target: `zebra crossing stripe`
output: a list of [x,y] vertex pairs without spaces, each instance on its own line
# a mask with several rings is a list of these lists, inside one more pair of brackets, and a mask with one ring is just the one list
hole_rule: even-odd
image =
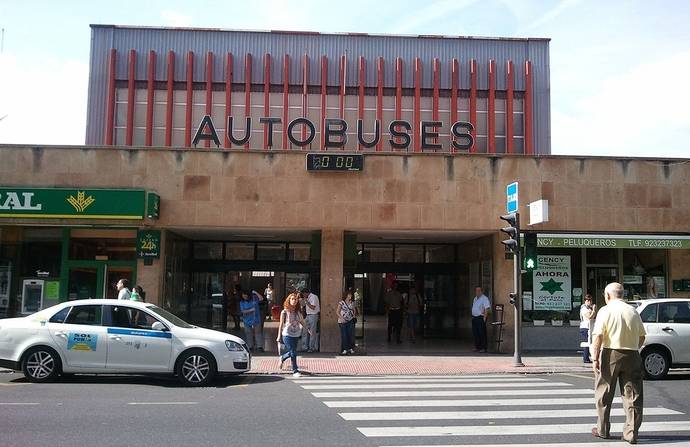
[[[366,437],[426,437],[453,436],[484,436],[535,435],[542,435],[551,434],[555,435],[572,434],[589,434],[593,424],[588,423],[584,424],[560,424],[538,425],[520,425],[444,426],[417,426],[407,427],[403,426],[381,427],[356,427]],[[643,422],[640,432],[644,433],[655,432],[690,432],[690,420],[682,421]],[[621,433],[624,423],[611,423],[611,433]]]
[[[407,407],[479,407],[496,406],[500,407],[507,406],[533,406],[537,407],[541,406],[570,405],[593,405],[594,400],[590,397],[581,397],[567,398],[524,399],[474,399],[452,400],[382,400],[332,401],[322,401],[325,405],[331,408],[384,408]],[[615,404],[623,402],[619,396],[614,399]]]
[[454,378],[434,379],[426,379],[422,378],[410,379],[371,379],[359,380],[351,379],[329,380],[316,379],[306,380],[294,380],[294,382],[303,385],[330,384],[335,383],[419,383],[423,382],[446,383],[481,383],[504,382],[508,381],[513,382],[529,383],[536,382],[545,382],[548,380],[537,377],[531,377],[523,379],[510,377],[492,378],[473,378],[471,379],[455,377]]
[[[626,442],[610,440],[606,441],[596,442],[574,443],[569,442],[563,443],[541,443],[515,444],[511,443],[509,447],[616,447],[623,446],[627,447],[630,445]],[[669,442],[657,443],[643,443],[644,447],[662,447],[687,446],[688,442],[686,441],[680,441],[676,442],[670,441]],[[431,445],[413,445],[395,446],[391,445],[381,446],[382,447],[467,447],[467,444],[435,444]],[[475,447],[506,447],[507,444],[471,444]]]
[[[359,390],[368,389],[421,389],[444,388],[485,388],[489,387],[494,388],[514,388],[518,387],[522,388],[526,385],[521,382],[506,381],[499,383],[412,383],[390,384],[355,384],[301,385],[304,389],[313,390],[344,389],[355,389]],[[564,382],[548,382],[535,384],[531,386],[546,387],[571,387],[574,385]]]
[[418,379],[422,380],[435,379],[464,379],[469,380],[487,378],[531,378],[532,376],[526,375],[504,374],[485,374],[479,375],[475,374],[473,375],[464,375],[460,376],[454,375],[393,375],[371,376],[345,376],[341,375],[325,376],[316,375],[308,376],[303,376],[299,378],[289,378],[287,379],[297,382],[315,380],[333,380],[337,381],[345,379],[352,380],[374,380],[397,379]]
[[398,397],[432,397],[487,396],[493,397],[500,396],[542,396],[546,395],[550,396],[561,395],[576,395],[580,397],[584,395],[594,395],[594,389],[581,389],[571,388],[569,389],[526,389],[504,390],[497,389],[487,390],[436,390],[414,391],[342,391],[312,392],[312,395],[317,398],[375,398]]
[[[373,412],[351,413],[338,413],[342,418],[349,421],[391,421],[414,420],[481,420],[529,418],[539,419],[546,418],[574,418],[583,417],[596,418],[596,413],[593,409],[565,409],[557,411],[550,410],[488,411],[468,411],[446,412],[435,411],[423,412]],[[645,408],[643,412],[645,416],[678,415],[684,413],[669,409],[653,407],[654,408]],[[616,408],[611,411],[611,416],[625,416],[624,409]]]

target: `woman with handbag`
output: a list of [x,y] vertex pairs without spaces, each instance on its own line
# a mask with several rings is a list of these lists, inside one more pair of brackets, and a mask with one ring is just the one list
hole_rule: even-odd
[[350,291],[344,294],[344,295],[342,300],[338,303],[336,312],[341,335],[341,355],[354,354],[354,329],[356,321],[356,307],[353,301],[353,295]]
[[287,352],[282,353],[279,357],[280,359],[280,369],[282,369],[283,364],[287,358],[291,358],[293,377],[300,377],[301,375],[298,369],[297,362],[297,345],[300,339],[305,326],[305,322],[300,310],[300,302],[298,293],[292,293],[284,300],[284,308],[281,312],[278,330],[278,336],[276,339],[280,350],[281,336],[283,344],[287,347]]

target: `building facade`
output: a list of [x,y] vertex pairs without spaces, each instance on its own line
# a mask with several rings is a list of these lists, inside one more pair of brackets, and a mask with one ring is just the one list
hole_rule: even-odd
[[[505,324],[492,326],[492,350],[511,352],[514,310],[508,302],[514,268],[501,243],[499,215],[506,213],[506,185],[517,181],[524,230],[537,234],[539,267],[523,277],[522,343],[526,349],[578,349],[576,318],[584,294],[590,292],[601,302],[603,286],[612,279],[624,283],[628,297],[690,296],[690,164],[685,160],[550,156],[549,138],[548,40],[538,39],[479,39],[160,29],[93,26],[86,146],[0,146],[0,312],[15,316],[63,300],[115,295],[113,286],[121,276],[144,286],[149,300],[199,325],[234,331],[234,288],[263,290],[270,281],[279,300],[292,290],[307,286],[321,296],[321,351],[333,352],[339,345],[335,308],[345,289],[356,290],[363,316],[358,323],[359,345],[370,353],[386,349],[383,296],[395,284],[405,293],[414,285],[423,298],[420,330],[425,343],[402,345],[401,352],[469,349],[471,338],[471,304],[475,286],[482,286],[494,305],[491,319]],[[542,199],[549,200],[549,222],[528,226],[527,203]]]

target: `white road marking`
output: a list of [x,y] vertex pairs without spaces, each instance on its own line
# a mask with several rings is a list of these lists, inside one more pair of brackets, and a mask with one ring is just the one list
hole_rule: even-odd
[[[606,440],[598,442],[574,443],[569,442],[563,443],[541,443],[519,444],[472,444],[475,447],[506,447],[506,445],[510,445],[510,447],[618,447],[622,446],[629,447],[627,442],[612,440]],[[643,447],[661,447],[688,446],[690,441],[684,440],[682,441],[657,443],[649,444],[645,442]],[[467,444],[434,444],[432,445],[415,445],[395,446],[387,445],[381,447],[467,447]]]
[[568,389],[527,389],[505,390],[455,390],[401,391],[353,391],[331,392],[313,392],[312,395],[318,398],[361,398],[408,397],[433,397],[456,396],[488,396],[492,397],[501,396],[532,396],[574,395],[581,396],[594,394],[594,390],[590,389],[581,389],[572,388]]
[[308,380],[296,379],[293,383],[304,384],[320,384],[339,383],[343,384],[368,383],[417,383],[422,382],[445,383],[451,383],[456,382],[461,383],[466,382],[470,383],[493,382],[519,381],[523,383],[538,382],[546,382],[548,379],[533,377],[526,378],[512,377],[490,377],[486,378],[466,377],[424,378],[416,378],[401,379],[397,378],[368,378],[358,379],[352,378],[330,379],[312,379]]
[[[596,410],[592,409],[563,409],[556,411],[551,410],[485,411],[470,411],[448,412],[430,411],[398,412],[373,412],[351,413],[338,413],[342,418],[349,421],[388,421],[411,420],[479,420],[531,418],[535,419],[552,418],[574,418],[583,417],[596,418]],[[644,409],[644,416],[677,415],[684,413],[669,409],[653,407]],[[611,416],[625,416],[623,408],[616,408],[611,411]]]
[[[525,387],[524,383],[507,381],[499,383],[425,383],[379,384],[355,384],[301,385],[305,389],[312,390],[343,389],[355,389],[359,390],[368,389],[420,389],[443,388],[508,388]],[[570,387],[574,385],[563,382],[546,382],[548,383],[529,384],[533,386],[544,387]]]
[[199,403],[197,402],[129,402],[128,405],[196,405]]
[[40,403],[19,402],[15,403],[11,402],[0,402],[0,406],[33,406],[40,405]]
[[371,376],[348,376],[344,375],[322,376],[317,375],[309,376],[303,376],[299,378],[289,378],[294,381],[311,380],[338,380],[347,379],[351,380],[394,379],[438,379],[461,378],[467,379],[494,378],[513,378],[517,379],[534,377],[535,375],[498,374],[466,375],[453,375],[449,374],[447,375],[393,375]]
[[[572,398],[516,399],[483,399],[449,400],[373,400],[369,401],[365,400],[349,401],[324,401],[323,403],[329,407],[334,408],[384,408],[407,407],[473,407],[477,406],[481,407],[492,406],[518,406],[522,405],[539,407],[540,406],[567,405],[583,405],[585,404],[594,405],[594,400],[590,397],[576,397]],[[617,403],[622,402],[622,398],[618,397],[613,400]]]
[[[424,426],[406,427],[402,426],[384,427],[357,427],[359,431],[367,437],[422,437],[427,436],[431,437],[446,436],[489,436],[534,435],[553,434],[557,435],[572,434],[589,434],[592,427],[592,423],[584,424],[560,424],[538,425],[500,425],[446,426]],[[685,432],[690,431],[690,420],[683,421],[643,422],[639,432],[645,433],[654,432]],[[611,433],[621,433],[624,423],[611,423]]]

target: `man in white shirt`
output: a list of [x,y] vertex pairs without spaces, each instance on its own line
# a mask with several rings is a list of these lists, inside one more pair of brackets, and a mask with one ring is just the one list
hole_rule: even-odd
[[307,350],[308,353],[316,352],[319,348],[319,335],[317,332],[320,309],[319,297],[315,294],[311,293],[309,289],[306,288],[302,290],[302,296],[304,297],[306,306],[305,307],[306,313],[305,322],[307,331],[303,334],[302,347]]
[[480,287],[475,287],[475,295],[472,306],[472,329],[475,347],[474,351],[486,353],[487,351],[487,344],[486,321],[491,305],[487,296],[483,294],[483,289]]
[[131,294],[130,290],[128,289],[129,283],[129,281],[125,278],[121,278],[116,285],[116,287],[118,291],[118,300],[130,300]]

